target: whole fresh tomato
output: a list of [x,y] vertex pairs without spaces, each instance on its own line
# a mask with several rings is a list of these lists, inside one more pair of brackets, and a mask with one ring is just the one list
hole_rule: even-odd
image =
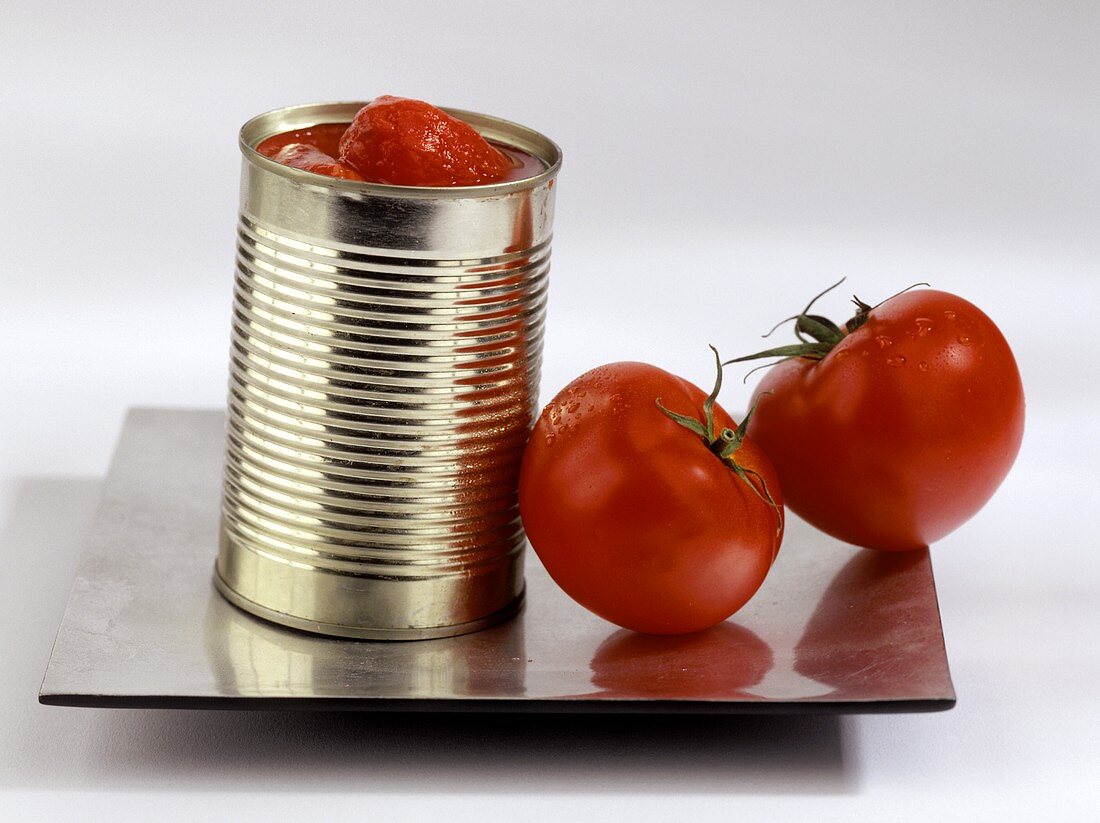
[[861,546],[886,550],[914,550],[942,538],[975,514],[989,499],[1010,470],[1021,444],[1024,422],[1024,396],[1016,361],[1003,335],[989,317],[963,298],[937,290],[906,291],[873,307],[856,299],[857,313],[843,328],[805,310],[795,318],[800,343],[741,358],[736,361],[765,356],[787,357],[768,371],[753,395],[756,409],[747,432],[775,463],[789,508],[833,537]]
[[778,552],[784,527],[779,482],[766,456],[715,402],[721,382],[721,363],[715,387],[709,396],[689,382],[651,365],[626,361],[598,367],[573,381],[544,409],[530,437],[522,462],[519,492],[522,519],[530,543],[555,581],[574,599],[598,615],[625,628],[658,635],[698,631],[722,621],[746,603],[761,585]]

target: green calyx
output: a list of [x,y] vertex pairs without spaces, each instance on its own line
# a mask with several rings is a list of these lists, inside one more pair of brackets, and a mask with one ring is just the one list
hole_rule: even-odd
[[743,443],[749,423],[759,401],[749,411],[735,430],[725,427],[715,433],[714,407],[723,382],[723,364],[716,347],[709,346],[715,357],[716,377],[714,387],[703,403],[703,421],[674,412],[664,406],[658,397],[655,402],[658,408],[668,417],[701,438],[706,447],[751,488],[753,492],[777,512],[777,535],[782,525],[781,508],[772,496],[762,475],[753,469],[740,465],[733,456]]
[[[841,279],[815,296],[799,314],[784,319],[763,336],[768,337],[786,322],[795,321],[795,332],[799,343],[774,348],[726,361],[723,365],[757,359],[777,357],[782,361],[800,357],[812,360],[821,360],[846,336],[865,324],[873,310],[886,301],[872,306],[853,295],[852,301],[856,308],[856,314],[841,327],[824,317],[810,313],[811,308],[821,297],[841,285],[846,278]],[[919,285],[927,286],[927,283],[917,283],[904,289],[900,294]]]

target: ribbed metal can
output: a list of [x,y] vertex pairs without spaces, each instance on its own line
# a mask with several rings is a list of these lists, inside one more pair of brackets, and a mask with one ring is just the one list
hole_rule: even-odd
[[554,142],[525,127],[476,113],[446,109],[492,140],[540,159],[545,170],[524,180],[470,187],[419,188],[330,179],[275,163],[254,150],[268,136],[322,124],[349,122],[363,103],[304,105],[263,114],[245,123],[240,136],[243,163],[232,330],[226,456],[220,547],[214,582],[230,601],[253,614],[296,628],[339,636],[378,639],[416,639],[462,634],[514,615],[522,599],[524,538],[518,515],[517,486],[522,449],[535,415],[547,295],[555,181],[562,155]]

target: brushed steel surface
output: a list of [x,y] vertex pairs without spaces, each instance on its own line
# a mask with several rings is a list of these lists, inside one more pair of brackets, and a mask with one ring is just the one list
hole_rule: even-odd
[[527,128],[475,113],[454,111],[489,137],[537,156],[546,169],[532,178],[482,187],[419,188],[334,180],[278,164],[254,152],[254,145],[273,134],[320,123],[350,121],[361,103],[298,106],[258,116],[241,129],[243,168],[234,297],[221,540],[216,584],[235,604],[263,617],[301,629],[359,638],[418,639],[472,631],[513,614],[523,591],[523,539],[516,492],[522,447],[536,411],[555,188],[560,152],[552,142]]
[[678,638],[649,637],[617,629],[576,605],[553,584],[532,553],[525,608],[513,620],[472,634],[417,642],[353,641],[298,632],[256,618],[230,605],[213,590],[208,569],[217,550],[224,416],[214,411],[134,410],[127,419],[40,692],[42,703],[76,706],[305,709],[695,712],[882,712],[943,710],[954,704],[928,553],[890,554],[850,548],[790,517],[784,547],[758,595],[735,618],[705,632]]

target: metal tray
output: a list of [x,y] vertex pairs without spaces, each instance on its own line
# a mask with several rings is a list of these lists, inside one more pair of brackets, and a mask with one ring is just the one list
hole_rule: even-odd
[[701,713],[905,712],[946,710],[955,705],[928,552],[889,554],[856,549],[834,541],[791,516],[780,557],[758,595],[730,621],[695,635],[661,638],[626,632],[586,612],[558,589],[530,551],[527,558],[527,595],[524,610],[508,623],[456,638],[401,642],[340,640],[284,629],[241,612],[217,594],[211,580],[216,552],[224,421],[217,411],[138,409],[128,415],[39,694],[41,703],[74,706],[172,708]]

